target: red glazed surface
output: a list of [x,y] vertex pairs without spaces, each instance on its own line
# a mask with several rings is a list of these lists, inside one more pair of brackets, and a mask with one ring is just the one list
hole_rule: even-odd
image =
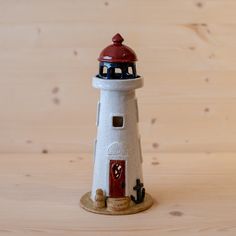
[[131,48],[127,46],[122,44],[122,43],[124,40],[120,34],[118,33],[112,38],[113,44],[110,45],[105,48],[101,53],[98,59],[99,61],[104,62],[124,63],[127,62],[133,62],[137,61],[137,57],[135,53]]
[[109,189],[110,187],[109,193],[109,197],[115,198],[116,197],[124,197],[125,195],[125,160],[110,160],[110,164],[109,183]]

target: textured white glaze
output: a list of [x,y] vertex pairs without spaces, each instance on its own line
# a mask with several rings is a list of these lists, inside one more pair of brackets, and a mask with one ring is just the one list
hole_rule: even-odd
[[[109,160],[126,160],[126,174],[125,195],[128,196],[132,195],[137,196],[133,188],[136,184],[136,179],[140,179],[142,182],[142,156],[140,144],[140,139],[138,129],[138,110],[137,101],[135,95],[135,89],[142,87],[144,79],[140,78],[125,80],[107,80],[94,77],[93,80],[93,87],[101,89],[97,115],[97,138],[95,142],[94,153],[94,167],[92,191],[91,197],[94,201],[96,189],[102,188],[107,197],[109,193]],[[112,116],[124,116],[124,127],[113,127],[112,122]]]

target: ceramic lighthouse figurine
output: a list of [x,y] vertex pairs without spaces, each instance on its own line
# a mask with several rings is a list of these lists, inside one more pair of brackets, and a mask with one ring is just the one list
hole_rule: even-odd
[[97,137],[94,148],[94,167],[92,191],[84,195],[80,201],[80,205],[85,209],[95,213],[116,215],[119,214],[130,214],[145,210],[152,205],[152,198],[145,190],[143,182],[142,171],[142,156],[140,138],[138,130],[138,108],[137,101],[134,90],[143,86],[143,78],[137,75],[135,63],[137,59],[135,52],[130,48],[122,43],[123,39],[120,34],[116,34],[112,39],[113,43],[104,49],[99,56],[99,74],[93,78],[93,87],[100,89],[100,100],[97,107]]

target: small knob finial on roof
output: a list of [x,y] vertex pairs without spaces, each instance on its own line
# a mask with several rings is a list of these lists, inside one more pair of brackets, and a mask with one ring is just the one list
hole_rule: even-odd
[[122,44],[122,43],[124,40],[122,36],[118,33],[117,34],[113,36],[112,40],[114,44]]

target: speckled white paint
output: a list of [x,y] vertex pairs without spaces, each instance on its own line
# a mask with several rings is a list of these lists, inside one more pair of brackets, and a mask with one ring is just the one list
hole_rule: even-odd
[[[105,192],[106,196],[109,196],[109,164],[110,160],[126,160],[126,171],[125,175],[126,181],[126,187],[125,192],[126,196],[134,195],[137,196],[132,186],[135,186],[137,177],[142,180],[142,158],[138,128],[138,110],[137,101],[135,95],[135,89],[139,88],[143,86],[143,78],[138,78],[126,80],[107,80],[94,77],[93,80],[93,86],[101,90],[97,116],[97,138],[94,153],[94,167],[92,191],[91,198],[94,200],[96,189],[101,188]],[[124,116],[124,127],[113,127],[112,122],[112,116]]]

